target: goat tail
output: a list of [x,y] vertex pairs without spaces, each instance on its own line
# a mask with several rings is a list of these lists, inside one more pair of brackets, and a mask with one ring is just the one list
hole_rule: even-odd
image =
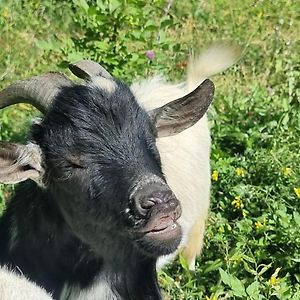
[[232,43],[218,43],[206,49],[198,56],[192,56],[189,61],[187,71],[187,87],[188,91],[192,91],[202,82],[206,79],[212,76],[225,70],[238,61],[240,57],[241,53],[241,49],[239,46]]

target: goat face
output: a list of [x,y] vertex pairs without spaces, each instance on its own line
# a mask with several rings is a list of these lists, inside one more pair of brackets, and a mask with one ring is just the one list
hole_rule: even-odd
[[[65,83],[60,85],[61,79],[51,84],[51,92],[44,91],[45,104],[51,97],[51,106],[46,107],[31,100],[36,107],[40,106],[46,114],[44,119],[41,123],[33,125],[32,131],[33,143],[24,146],[1,142],[0,147],[0,164],[3,171],[0,172],[0,182],[19,182],[29,178],[43,182],[44,186],[56,203],[74,234],[90,246],[97,253],[109,252],[114,247],[120,247],[120,242],[132,245],[142,252],[155,257],[175,251],[181,239],[181,230],[176,221],[180,216],[181,211],[179,202],[168,186],[162,173],[160,159],[155,143],[157,137],[170,135],[178,133],[192,125],[202,117],[211,102],[213,93],[213,84],[207,80],[194,91],[188,95],[151,112],[147,112],[139,106],[129,88],[121,82],[113,78],[97,64],[97,74],[89,67],[78,67],[84,74],[75,74],[88,80],[85,85],[72,85],[64,76]],[[11,86],[1,92],[9,100]],[[18,83],[25,90],[29,85],[30,80]],[[34,84],[39,81],[41,77],[34,77]],[[38,90],[42,92],[43,84],[39,83]],[[30,98],[35,98],[30,90]]]
[[[148,114],[138,105],[128,87],[121,83],[114,81],[114,92],[108,92],[95,85],[68,87],[63,89],[42,123],[34,127],[34,140],[38,141],[45,158],[45,175],[46,185],[55,196],[65,218],[75,233],[95,248],[100,245],[103,250],[103,239],[107,240],[107,236],[112,236],[116,241],[127,235],[146,247],[150,241],[155,254],[167,253],[176,249],[180,239],[180,229],[176,222],[180,214],[179,202],[168,187],[161,171],[159,155],[155,145],[154,129]],[[159,250],[155,251],[158,246]]]

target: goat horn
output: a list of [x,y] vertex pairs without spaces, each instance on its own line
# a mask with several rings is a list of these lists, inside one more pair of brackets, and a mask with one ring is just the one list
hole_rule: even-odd
[[59,92],[61,87],[68,86],[72,86],[73,82],[64,75],[64,74],[56,72],[50,72],[41,76],[37,76],[24,80],[18,81],[9,86],[0,92],[0,109],[14,104],[21,103],[28,103],[32,105],[42,112],[42,113],[46,113],[51,105],[55,97]]
[[98,63],[91,60],[82,60],[70,65],[69,64],[69,68],[73,74],[82,79],[89,80],[90,80],[94,77],[99,76],[109,79],[113,78],[112,77],[108,71],[99,64]]

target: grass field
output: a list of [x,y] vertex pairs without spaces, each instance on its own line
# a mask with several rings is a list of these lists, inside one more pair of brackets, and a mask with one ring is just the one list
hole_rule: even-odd
[[[258,0],[168,1],[156,0],[152,1],[130,0],[96,1],[74,0],[64,1],[36,0],[26,1],[0,0],[0,88],[16,80],[51,70],[66,70],[67,63],[82,58],[97,59],[115,75],[129,82],[135,78],[161,72],[173,81],[183,78],[186,59],[190,53],[198,52],[204,47],[219,40],[234,41],[243,48],[242,56],[239,63],[224,73],[214,77],[216,95],[213,107],[209,113],[213,140],[212,159],[212,200],[203,255],[198,259],[195,273],[188,273],[184,261],[178,261],[160,273],[160,281],[169,299],[300,299],[300,108],[299,96],[300,60],[300,18],[298,1],[287,0],[269,1]],[[32,107],[22,104],[0,111],[0,139],[24,141],[30,119],[38,113]],[[13,187],[0,186],[0,211],[5,208],[5,202]],[[151,62],[145,55],[146,50],[154,50],[155,57]]]

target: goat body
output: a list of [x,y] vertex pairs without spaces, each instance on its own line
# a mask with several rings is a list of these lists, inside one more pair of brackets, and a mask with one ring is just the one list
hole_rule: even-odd
[[[84,85],[74,85],[65,78],[61,81],[61,75],[49,74],[18,83],[0,92],[6,103],[15,103],[15,89],[23,89],[33,104],[46,114],[42,123],[33,125],[31,143],[24,146],[0,141],[0,178],[0,182],[20,182],[0,222],[0,264],[13,268],[19,268],[27,277],[53,294],[54,299],[75,299],[80,300],[113,299],[161,299],[156,273],[157,258],[163,256],[161,264],[168,260],[179,250],[183,250],[193,269],[195,257],[201,249],[209,202],[210,173],[209,166],[210,137],[205,113],[212,99],[213,85],[207,80],[200,84],[207,77],[222,70],[234,61],[236,56],[230,57],[213,69],[217,57],[212,54],[213,59],[192,61],[190,65],[186,84],[172,85],[158,77],[133,84],[130,88],[115,79],[93,62],[78,64],[73,71],[88,82]],[[43,94],[42,83],[51,78],[51,91]],[[46,94],[44,105],[37,102],[37,96]],[[218,55],[224,58],[223,48]],[[40,86],[28,89],[31,84]]]

